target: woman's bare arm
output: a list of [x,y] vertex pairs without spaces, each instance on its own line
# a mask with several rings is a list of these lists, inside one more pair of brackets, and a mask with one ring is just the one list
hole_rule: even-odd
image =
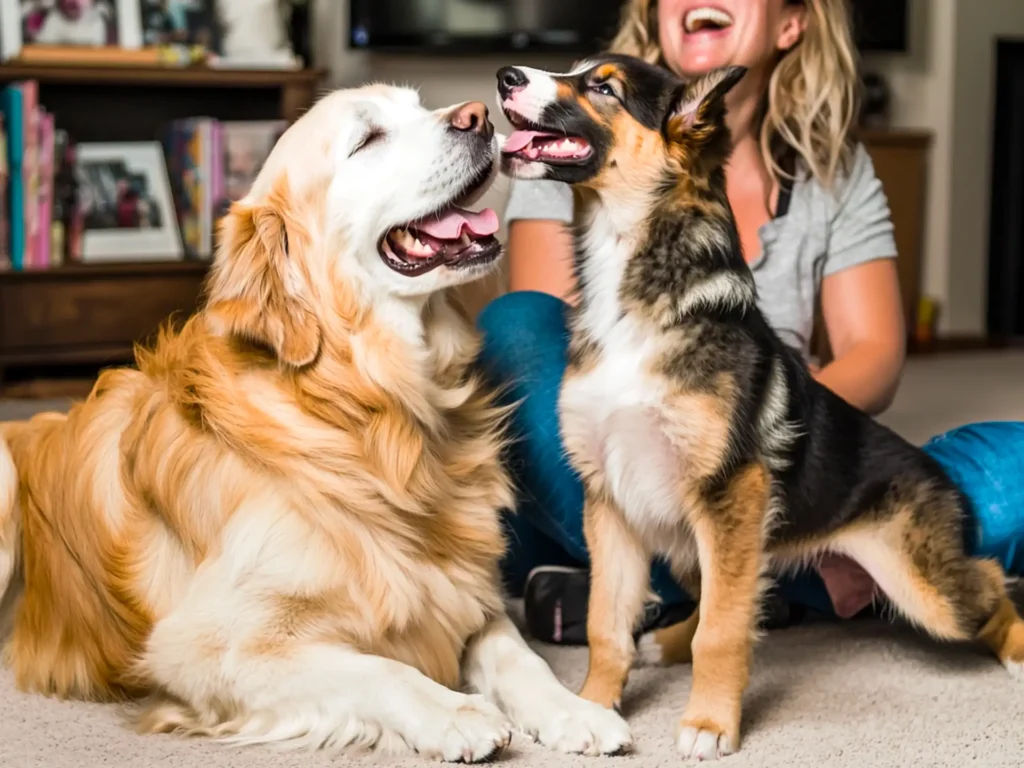
[[906,335],[895,258],[869,261],[828,276],[822,281],[821,296],[823,316],[834,360],[816,374],[818,380],[852,404],[873,415],[881,413],[891,404],[899,384],[905,357]]
[[568,302],[573,300],[574,279],[572,271],[572,237],[567,227],[561,221],[542,219],[518,219],[510,222],[507,247],[509,282],[509,291],[537,291],[551,294]]

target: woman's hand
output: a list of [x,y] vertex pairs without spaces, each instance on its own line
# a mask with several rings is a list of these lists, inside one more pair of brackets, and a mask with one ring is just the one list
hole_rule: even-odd
[[866,262],[832,274],[822,281],[821,295],[823,316],[834,361],[817,371],[811,370],[817,380],[852,404],[871,415],[876,415],[888,408],[894,398],[900,379],[905,358],[906,342],[905,324],[895,259],[887,258]]

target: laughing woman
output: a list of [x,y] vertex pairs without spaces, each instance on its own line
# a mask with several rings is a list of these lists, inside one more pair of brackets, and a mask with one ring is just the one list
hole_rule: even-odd
[[[717,0],[712,8],[697,0],[631,0],[611,50],[640,56],[688,78],[725,65],[746,65],[748,76],[730,93],[729,118],[735,146],[727,171],[728,191],[746,258],[755,278],[761,308],[781,336],[803,351],[820,382],[868,413],[879,414],[893,401],[904,363],[905,335],[888,203],[866,150],[850,134],[857,112],[857,64],[844,0]],[[518,514],[510,519],[510,548],[504,574],[512,593],[526,593],[527,618],[534,632],[549,640],[583,640],[587,594],[587,556],[582,529],[582,486],[565,460],[559,438],[556,404],[567,348],[566,308],[573,300],[571,241],[572,195],[568,187],[551,181],[516,181],[508,203],[510,291],[485,308],[479,322],[485,337],[483,363],[518,405],[512,462],[522,491]],[[975,424],[932,439],[925,447],[972,499],[976,518],[967,531],[972,552],[997,558],[1009,574],[1024,572],[1024,484],[1024,424]],[[832,557],[810,571],[779,583],[780,604],[848,618],[870,605],[876,587],[854,562]],[[669,626],[691,612],[693,603],[660,562],[652,570],[652,588],[657,595],[643,630]],[[818,300],[834,359],[818,371],[812,364],[809,344]]]

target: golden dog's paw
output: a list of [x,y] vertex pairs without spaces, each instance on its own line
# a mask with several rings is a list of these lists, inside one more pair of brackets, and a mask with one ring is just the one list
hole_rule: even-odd
[[502,752],[511,741],[512,726],[507,717],[496,707],[477,695],[461,696],[459,705],[446,712],[437,712],[436,717],[422,723],[422,733],[402,735],[418,753],[426,757],[451,762],[474,763],[489,761]]
[[676,743],[678,752],[686,759],[693,759],[701,761],[716,760],[735,753],[738,747],[738,738],[730,737],[725,730],[710,720],[704,719],[692,721],[683,720]]
[[596,703],[580,698],[566,691],[565,695],[540,702],[519,720],[518,724],[521,729],[537,741],[560,752],[593,756],[622,754],[632,749],[632,739],[629,727],[623,718],[617,713]]

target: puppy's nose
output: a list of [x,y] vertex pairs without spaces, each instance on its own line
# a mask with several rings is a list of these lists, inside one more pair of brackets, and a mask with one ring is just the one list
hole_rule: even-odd
[[482,102],[470,102],[459,107],[452,112],[449,119],[452,127],[459,131],[476,133],[489,140],[493,134],[493,126],[489,120],[489,113],[487,107]]
[[507,66],[498,70],[497,74],[499,94],[503,99],[507,99],[517,90],[528,84],[528,78],[520,69],[511,66]]

